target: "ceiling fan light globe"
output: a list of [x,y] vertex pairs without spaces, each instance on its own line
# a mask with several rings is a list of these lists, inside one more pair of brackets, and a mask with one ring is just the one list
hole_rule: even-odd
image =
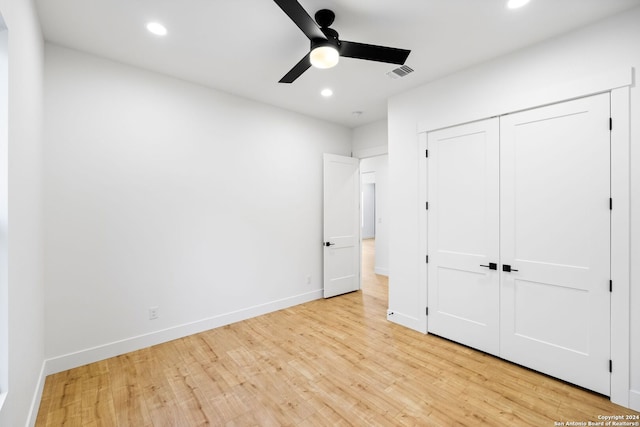
[[331,68],[338,64],[339,60],[339,52],[335,47],[331,46],[320,46],[313,49],[310,54],[310,59],[311,65],[317,68],[324,69]]

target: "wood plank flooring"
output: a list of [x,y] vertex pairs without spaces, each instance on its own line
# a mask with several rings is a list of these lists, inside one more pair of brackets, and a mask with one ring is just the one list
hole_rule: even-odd
[[365,241],[362,291],[325,300],[319,300],[53,375],[47,378],[36,425],[41,426],[335,426],[479,426],[552,426],[557,423],[598,421],[598,415],[639,414],[613,404],[606,398],[440,338],[415,332],[386,321],[387,279],[373,274],[373,241]]

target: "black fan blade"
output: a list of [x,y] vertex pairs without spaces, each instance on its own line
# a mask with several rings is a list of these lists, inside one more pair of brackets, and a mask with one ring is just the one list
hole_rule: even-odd
[[345,41],[341,41],[340,52],[341,56],[375,61],[403,65],[411,51],[409,50],[388,47]]
[[317,39],[328,39],[316,23],[296,0],[274,0],[275,2],[303,32],[310,40]]
[[291,83],[301,76],[305,71],[311,67],[310,58],[310,54],[306,54],[279,82],[280,83]]

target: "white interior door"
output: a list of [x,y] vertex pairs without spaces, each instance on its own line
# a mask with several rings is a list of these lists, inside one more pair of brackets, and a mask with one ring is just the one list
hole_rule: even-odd
[[324,297],[326,298],[358,290],[360,286],[360,190],[359,159],[329,154],[324,154],[324,260]]
[[609,361],[610,357],[610,206],[610,164],[609,93],[505,116],[501,120],[501,264],[511,266],[512,272],[501,272],[501,357],[607,395],[610,391]]
[[499,120],[492,119],[429,133],[428,138],[428,258],[428,296],[429,306],[428,331],[471,346],[492,354],[499,354],[499,274],[497,267],[499,256]]

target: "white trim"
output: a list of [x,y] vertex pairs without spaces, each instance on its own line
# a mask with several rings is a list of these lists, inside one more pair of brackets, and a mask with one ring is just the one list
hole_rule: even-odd
[[193,322],[110,343],[52,358],[46,360],[44,372],[48,375],[60,372],[80,366],[166,342],[219,327],[304,303],[322,298],[322,289],[309,292],[236,311],[219,315]]
[[[419,288],[419,295],[420,307],[428,307],[428,266],[423,257],[428,254],[428,237],[427,233],[428,227],[428,215],[425,202],[428,202],[428,184],[427,186],[428,161],[426,155],[426,151],[428,147],[427,136],[426,132],[418,134],[418,159],[419,163],[418,172],[418,203],[419,221],[418,230],[420,242],[419,258],[419,282],[421,285]],[[428,317],[425,312],[424,319],[420,323],[420,327],[418,330],[426,334],[428,330]]]
[[630,394],[630,401],[629,408],[634,410],[636,411],[640,411],[640,391],[632,390],[631,390],[629,394]]
[[[357,165],[357,169],[356,173],[358,178],[358,185],[357,198],[358,202],[357,227],[358,234],[357,238],[358,244],[358,264],[357,262],[358,270],[358,290],[362,290],[362,282],[363,278],[362,271],[362,253],[363,249],[362,240],[362,231],[361,222],[363,207],[363,201],[361,197],[362,191],[362,175],[360,166],[361,164],[361,159],[358,159]],[[325,256],[325,252],[323,249],[323,257]],[[323,267],[323,275],[325,273]],[[324,266],[324,259],[323,264]],[[375,217],[374,220],[375,223]],[[324,228],[324,222],[323,225]]]
[[[508,109],[503,108],[484,118],[502,115],[606,92],[611,92],[611,113],[614,123],[611,135],[611,190],[614,206],[612,213],[611,246],[611,274],[614,285],[611,301],[611,357],[614,367],[611,377],[611,401],[622,406],[629,407],[639,410],[640,402],[638,392],[630,390],[630,135],[630,88],[633,84],[634,69],[627,67],[585,79],[556,84],[546,91],[531,92],[515,101]],[[423,136],[427,132],[454,125],[458,123],[431,123],[419,123],[418,132],[420,139],[418,145],[422,150]],[[419,162],[419,202],[426,192],[423,188],[426,184],[427,162]],[[414,322],[402,321],[397,322],[418,331],[423,331],[422,326],[417,319],[411,318]],[[420,248],[425,247],[427,238],[426,233],[420,230]],[[426,285],[426,278],[420,266],[420,281]],[[426,227],[426,221],[420,213],[420,227]],[[472,121],[481,120],[480,116],[466,119]],[[420,300],[426,302],[426,295]]]
[[30,407],[26,424],[25,426],[34,427],[36,422],[40,406],[45,383],[46,379],[45,366],[45,362],[43,362],[34,394]]
[[611,375],[611,402],[629,407],[630,373],[630,175],[630,87],[623,87],[611,91],[611,116],[613,120],[613,129],[611,133],[611,196],[613,200],[613,209],[611,213],[611,278],[613,282],[613,291],[611,295],[611,358],[613,362],[613,371]]
[[545,90],[533,89],[528,91],[524,90],[515,97],[500,105],[493,106],[479,113],[480,117],[462,117],[453,123],[450,118],[435,122],[427,118],[418,123],[418,133],[427,132],[478,120],[507,114],[587,96],[607,92],[619,88],[633,86],[633,67],[621,67],[587,77],[556,82],[545,87]]
[[420,328],[420,319],[397,312],[391,309],[387,309],[387,320],[391,322],[417,331],[421,331]]

